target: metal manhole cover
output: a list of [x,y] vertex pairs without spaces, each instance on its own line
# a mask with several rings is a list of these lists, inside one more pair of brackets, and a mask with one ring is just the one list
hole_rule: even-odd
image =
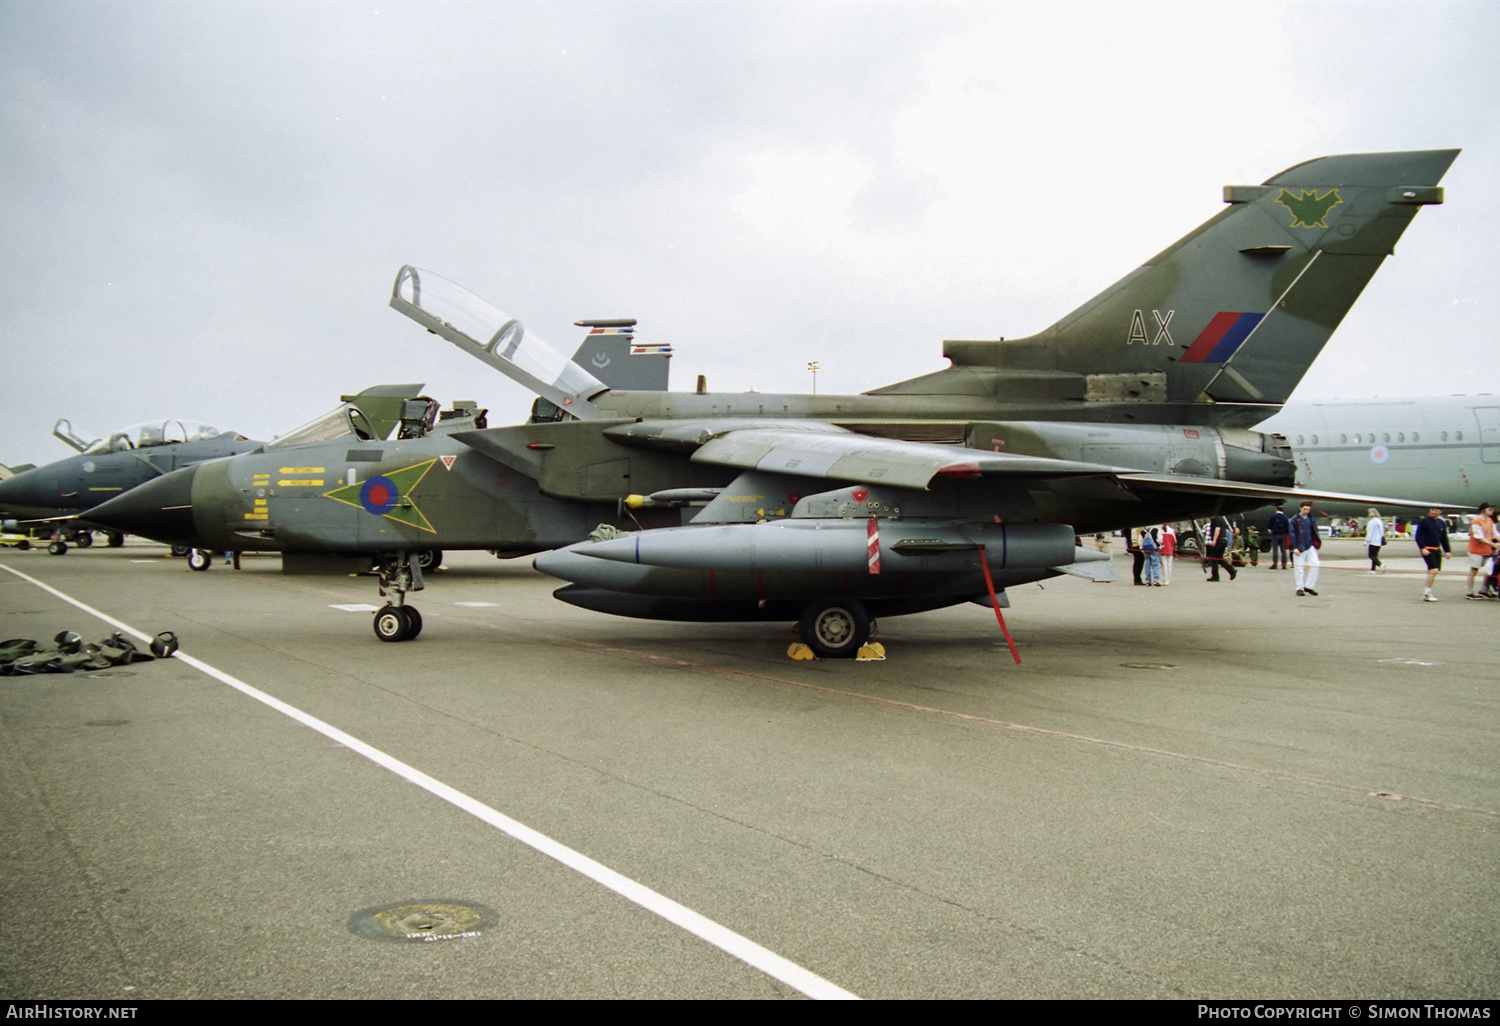
[[493,911],[481,905],[444,899],[405,902],[361,910],[353,915],[349,922],[350,931],[367,939],[412,942],[429,942],[473,937],[496,924],[497,916]]
[[1135,662],[1121,664],[1124,668],[1162,670],[1177,668],[1176,664]]

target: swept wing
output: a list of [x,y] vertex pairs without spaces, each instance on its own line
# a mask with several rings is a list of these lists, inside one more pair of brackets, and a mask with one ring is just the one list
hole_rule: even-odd
[[606,435],[631,445],[679,447],[685,437],[704,439],[690,457],[692,462],[847,484],[863,484],[888,488],[930,490],[937,479],[987,479],[1040,485],[1070,479],[1095,478],[1141,497],[1164,492],[1215,499],[1311,499],[1321,502],[1353,502],[1425,508],[1432,503],[1183,475],[1150,473],[1123,466],[1004,453],[994,453],[953,446],[866,436],[822,422],[779,422],[777,426],[724,429],[712,421],[700,425],[678,421],[670,424],[670,434],[647,422],[606,429]]

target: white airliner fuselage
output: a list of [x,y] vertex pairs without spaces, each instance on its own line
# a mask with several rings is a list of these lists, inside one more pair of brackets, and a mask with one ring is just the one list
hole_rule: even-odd
[[[1471,511],[1480,501],[1500,501],[1500,395],[1483,395],[1288,403],[1280,413],[1257,426],[1257,430],[1278,432],[1287,438],[1295,454],[1297,485],[1324,490],[1442,501],[1449,512]],[[1332,514],[1364,515],[1364,508],[1326,509]]]

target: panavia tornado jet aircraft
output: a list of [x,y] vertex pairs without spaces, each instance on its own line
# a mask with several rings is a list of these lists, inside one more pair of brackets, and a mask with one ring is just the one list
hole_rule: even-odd
[[[48,551],[55,555],[66,554],[69,540],[85,548],[92,543],[92,523],[86,514],[95,507],[150,480],[206,460],[255,451],[265,443],[210,425],[184,420],[153,421],[122,429],[103,439],[87,441],[75,434],[66,418],[56,423],[53,433],[80,454],[0,480],[0,515],[22,528],[44,524],[52,538]],[[402,402],[420,392],[421,385],[378,386],[342,400],[360,402],[369,432],[390,433]],[[319,437],[310,424],[283,439],[283,443]],[[119,530],[106,529],[109,545],[118,546],[124,540]]]
[[1279,409],[1421,206],[1442,202],[1441,179],[1458,150],[1328,156],[1294,166],[1259,185],[1226,187],[1227,208],[1047,330],[1026,339],[947,341],[948,369],[859,395],[712,394],[615,388],[550,349],[515,319],[432,272],[401,268],[390,305],[540,395],[530,424],[455,431],[381,444],[337,444],[215,461],[168,476],[94,511],[101,522],[168,541],[213,548],[361,554],[373,559],[391,603],[375,615],[375,631],[385,641],[414,637],[421,623],[404,598],[423,583],[410,554],[429,548],[485,548],[509,555],[558,549],[536,559],[537,568],[569,582],[556,597],[587,608],[628,616],[690,620],[798,619],[805,639],[820,656],[853,655],[866,639],[870,619],[981,599],[1002,606],[1004,587],[1066,573],[1095,578],[1110,573],[1102,555],[1075,548],[1072,535],[1238,511],[1293,494],[1293,455],[1284,438],[1249,429]]
[[[29,532],[44,528],[50,537],[49,552],[55,555],[66,554],[70,541],[84,548],[94,541],[90,523],[74,519],[77,515],[152,478],[199,461],[249,451],[261,444],[214,426],[191,421],[167,420],[134,425],[111,434],[107,440],[85,441],[74,434],[67,419],[56,423],[53,434],[79,451],[79,455],[23,471],[0,482],[0,517]],[[124,541],[119,531],[107,531],[108,544],[116,546]]]

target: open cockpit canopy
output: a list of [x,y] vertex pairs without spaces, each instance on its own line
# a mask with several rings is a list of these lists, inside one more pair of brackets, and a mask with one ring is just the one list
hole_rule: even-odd
[[603,382],[484,299],[436,273],[406,265],[400,269],[392,293],[390,306],[572,415],[583,420],[598,416],[598,411],[588,400],[608,389]]

